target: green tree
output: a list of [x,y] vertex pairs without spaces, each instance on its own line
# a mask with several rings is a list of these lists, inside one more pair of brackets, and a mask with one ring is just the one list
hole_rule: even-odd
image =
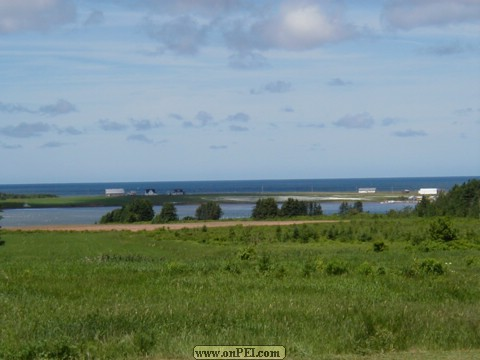
[[154,223],[166,223],[174,221],[177,221],[178,219],[177,211],[175,205],[172,203],[168,203],[168,202],[163,204],[161,211],[158,215],[156,215],[152,221]]
[[216,220],[220,219],[223,214],[223,212],[219,204],[213,201],[207,201],[209,202],[202,203],[196,210],[196,218],[199,220]]
[[350,206],[347,201],[346,203],[345,201],[341,203],[339,207],[339,215],[344,216],[348,215],[350,211]]
[[448,242],[457,239],[458,235],[456,229],[454,229],[449,219],[447,218],[438,218],[430,224],[429,229],[429,235],[432,240]]
[[320,203],[312,202],[307,202],[307,214],[310,216],[314,216],[323,215],[323,211],[322,207]]
[[263,199],[258,199],[252,211],[252,218],[257,219],[262,219],[273,218],[278,216],[279,211],[277,203],[274,198],[261,198]]
[[420,217],[432,216],[434,213],[434,209],[432,203],[426,196],[422,196],[421,200],[419,201],[415,207],[415,213]]
[[356,201],[354,204],[352,209],[354,213],[362,213],[363,211],[363,205],[362,201]]
[[154,212],[152,204],[149,200],[141,198],[136,198],[128,204],[123,206],[119,209],[116,209],[106,214],[100,219],[100,223],[130,223],[146,221],[151,221],[154,216]]
[[282,205],[279,214],[283,217],[287,217],[302,216],[307,215],[307,207],[306,203],[297,199],[292,198],[288,198]]

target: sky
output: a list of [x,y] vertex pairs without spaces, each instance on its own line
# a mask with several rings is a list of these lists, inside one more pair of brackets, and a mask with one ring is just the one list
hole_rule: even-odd
[[349,178],[439,176],[480,176],[480,0],[176,0],[0,0],[0,184],[137,181]]

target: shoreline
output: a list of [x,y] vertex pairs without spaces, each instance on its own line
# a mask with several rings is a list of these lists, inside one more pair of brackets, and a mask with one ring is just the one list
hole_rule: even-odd
[[292,198],[303,201],[318,202],[332,202],[351,201],[374,202],[395,202],[416,203],[416,194],[401,192],[379,192],[368,194],[364,194],[356,192],[292,192],[250,193],[238,194],[240,193],[168,195],[149,195],[103,196],[93,195],[83,196],[28,197],[11,198],[0,200],[0,209],[41,208],[70,208],[74,207],[83,208],[95,207],[122,206],[130,202],[133,198],[138,197],[145,198],[152,202],[152,206],[160,206],[168,202],[174,203],[175,205],[186,204],[196,205],[208,201],[214,201],[220,203],[245,204],[255,204],[258,199],[272,197],[279,203],[286,201],[288,198]]

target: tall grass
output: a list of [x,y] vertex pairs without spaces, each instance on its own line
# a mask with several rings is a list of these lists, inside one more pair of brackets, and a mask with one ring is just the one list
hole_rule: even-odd
[[[253,228],[191,229],[137,233],[123,232],[87,233],[5,232],[2,238],[7,242],[0,250],[0,358],[11,359],[64,358],[94,358],[125,359],[155,357],[191,359],[194,345],[207,344],[285,344],[289,359],[311,359],[326,356],[346,356],[413,351],[439,351],[480,349],[480,270],[479,229],[473,220],[454,221],[460,239],[447,244],[433,243],[427,237],[428,222],[377,217],[348,223],[311,225],[280,228]],[[375,241],[384,241],[384,251],[374,251]],[[333,240],[328,236],[333,230],[337,235]]]

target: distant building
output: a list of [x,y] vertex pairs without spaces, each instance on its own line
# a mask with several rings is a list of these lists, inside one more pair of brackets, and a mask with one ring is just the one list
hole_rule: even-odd
[[369,194],[373,193],[376,193],[376,188],[359,188],[358,191],[358,193],[364,194],[371,193]]
[[424,195],[434,196],[438,195],[439,191],[439,189],[435,188],[421,188],[418,192],[418,194],[423,196]]
[[171,193],[170,191],[170,195],[174,195],[176,196],[181,195],[185,195],[185,191],[182,189],[174,189]]
[[107,197],[118,196],[124,196],[125,194],[125,190],[122,188],[118,188],[114,189],[107,189],[105,190],[105,194]]
[[146,189],[144,195],[149,196],[153,196],[157,195],[156,190],[154,189]]

